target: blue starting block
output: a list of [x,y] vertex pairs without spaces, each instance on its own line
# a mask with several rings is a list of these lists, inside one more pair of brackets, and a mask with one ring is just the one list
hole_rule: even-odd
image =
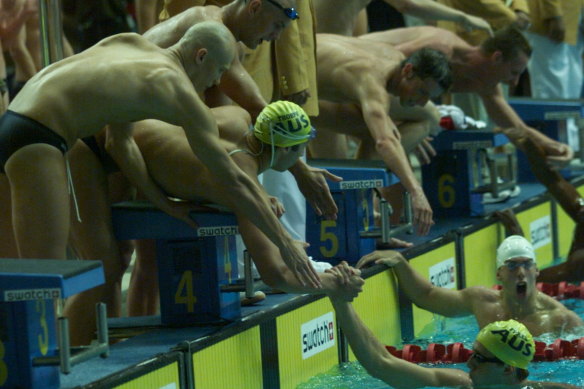
[[327,169],[333,174],[343,177],[343,182],[329,182],[330,191],[339,209],[337,220],[324,220],[315,214],[311,207],[307,205],[307,214],[306,237],[310,246],[307,250],[308,254],[316,261],[324,261],[335,264],[343,260],[354,263],[364,255],[376,249],[376,238],[382,237],[380,229],[375,226],[373,198],[373,190],[377,188],[386,187],[399,182],[398,178],[387,171],[382,161],[336,160],[322,160],[314,159],[309,161],[311,166]]
[[239,292],[222,290],[237,279],[237,259],[235,235],[239,233],[235,216],[231,213],[222,211],[196,212],[191,215],[200,227],[195,230],[182,221],[168,215],[147,202],[119,202],[112,206],[112,216],[115,236],[120,240],[139,239],[155,239],[158,269],[161,317],[162,325],[184,325],[206,323],[238,319],[241,315]]
[[[526,124],[540,131],[551,138],[567,144],[568,140],[566,123],[567,119],[573,118],[577,120],[584,117],[584,108],[581,100],[559,100],[539,99],[513,98],[508,100],[510,105]],[[518,152],[518,180],[521,182],[535,182],[537,180],[531,171],[527,158],[522,152]],[[584,161],[584,135],[581,130],[580,135],[580,160]],[[561,172],[565,177],[570,175],[569,169],[563,169]]]
[[[63,373],[68,373],[71,365],[99,354],[106,357],[108,353],[107,328],[100,327],[99,323],[105,323],[105,308],[102,303],[98,325],[99,344],[76,354],[72,359],[69,347],[67,318],[59,318],[58,323],[55,314],[55,299],[59,305],[63,299],[104,283],[104,275],[101,261],[10,259],[0,259],[0,388],[33,388],[51,389],[60,387],[59,364]],[[57,339],[57,326],[60,332]]]
[[[478,166],[474,164],[477,152],[508,143],[506,136],[488,131],[466,130],[448,130],[438,134],[432,143],[437,153],[430,164],[422,166],[422,179],[423,189],[434,212],[435,216],[441,217],[448,216],[480,216],[484,214],[484,208],[482,203],[483,193],[490,191],[496,197],[499,190],[515,185],[514,179],[510,179],[508,183],[498,184],[494,163],[488,166],[490,173],[490,184],[482,187],[476,187],[483,183],[480,175],[474,177],[474,172],[480,173],[481,164],[479,159]],[[473,164],[478,168],[473,170]]]

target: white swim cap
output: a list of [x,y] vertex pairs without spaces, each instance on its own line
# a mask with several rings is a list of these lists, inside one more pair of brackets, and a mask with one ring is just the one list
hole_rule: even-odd
[[497,250],[497,269],[504,265],[506,261],[514,258],[523,257],[528,258],[535,261],[535,253],[533,247],[529,241],[523,237],[518,235],[513,235],[506,238],[500,245]]

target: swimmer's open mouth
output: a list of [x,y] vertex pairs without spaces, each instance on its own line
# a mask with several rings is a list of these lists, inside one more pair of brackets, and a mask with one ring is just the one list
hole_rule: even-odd
[[520,282],[516,284],[516,290],[518,295],[525,295],[526,293],[527,286],[525,282]]

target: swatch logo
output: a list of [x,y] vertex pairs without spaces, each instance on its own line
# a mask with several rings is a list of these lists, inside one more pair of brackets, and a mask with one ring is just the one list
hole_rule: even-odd
[[546,245],[551,244],[551,219],[549,215],[538,219],[530,223],[530,230],[531,242],[535,250]]
[[454,258],[450,258],[437,264],[430,267],[429,272],[429,278],[431,283],[436,286],[446,288],[452,289],[456,289],[456,274],[455,263]]
[[329,348],[335,346],[335,326],[332,312],[329,313],[301,325],[301,346],[303,359],[308,358]]

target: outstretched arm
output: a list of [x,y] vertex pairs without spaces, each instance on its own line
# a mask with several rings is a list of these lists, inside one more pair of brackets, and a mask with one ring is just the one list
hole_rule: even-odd
[[283,259],[301,283],[315,287],[319,287],[319,279],[308,258],[302,244],[293,240],[283,227],[271,210],[271,206],[267,197],[256,184],[234,163],[220,143],[217,125],[210,111],[201,101],[193,90],[189,91],[178,88],[173,90],[176,96],[171,96],[169,101],[174,102],[178,101],[182,102],[180,107],[175,108],[175,115],[167,113],[184,128],[186,136],[192,150],[225,189],[225,194],[231,204],[241,204],[240,209],[279,249]]
[[304,293],[311,294],[336,293],[343,299],[347,301],[351,301],[362,291],[363,280],[357,275],[343,280],[339,279],[332,274],[324,273],[318,273],[323,288],[317,289],[308,285],[302,285],[298,280],[290,269],[286,265],[276,247],[263,233],[244,216],[237,214],[239,230],[242,236],[245,245],[247,249],[258,269],[263,281],[272,288],[278,289],[288,293]]
[[514,145],[521,149],[519,142],[523,137],[527,136],[542,147],[546,155],[547,162],[552,166],[560,167],[569,163],[573,157],[573,150],[567,145],[552,139],[537,130],[526,125],[504,98],[499,85],[493,93],[483,94],[479,94],[489,115],[498,126],[501,127],[500,131],[506,135]]
[[306,164],[302,159],[299,159],[289,170],[294,177],[300,190],[306,199],[313,208],[316,214],[323,217],[328,220],[336,220],[338,211],[338,207],[334,201],[326,180],[328,179],[337,182],[342,181],[342,178],[331,173],[324,169],[320,169],[312,167]]
[[477,298],[473,294],[474,289],[454,290],[434,286],[429,281],[425,279],[412,268],[409,263],[398,251],[387,250],[383,251],[375,251],[361,258],[356,266],[360,268],[368,264],[384,264],[393,269],[397,277],[400,289],[404,292],[409,299],[420,308],[449,317],[469,315],[474,313],[472,304],[473,298]]
[[400,388],[440,387],[444,386],[451,387],[471,387],[470,377],[464,371],[453,369],[447,369],[425,368],[392,356],[364,323],[359,318],[351,304],[333,295],[329,295],[331,301],[336,312],[336,318],[349,342],[352,350],[363,367],[373,376],[384,381],[393,387]]
[[411,195],[414,217],[414,223],[417,227],[418,234],[423,235],[427,234],[434,223],[432,219],[433,212],[418,180],[416,179],[400,140],[399,130],[388,115],[389,109],[389,96],[370,91],[366,91],[360,101],[363,118],[370,132],[375,144],[376,151],[391,171],[398,176],[402,184]]
[[383,0],[387,3],[396,8],[399,12],[425,19],[436,20],[446,20],[462,24],[468,30],[479,29],[484,30],[492,35],[492,30],[488,22],[482,18],[470,15],[456,9],[444,5],[431,0]]

